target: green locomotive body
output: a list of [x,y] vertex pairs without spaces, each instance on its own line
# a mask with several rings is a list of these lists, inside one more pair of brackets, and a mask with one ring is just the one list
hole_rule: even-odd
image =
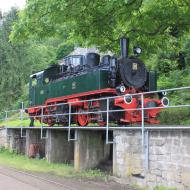
[[98,69],[90,72],[82,73],[76,76],[72,76],[66,79],[62,80],[56,80],[52,82],[45,83],[44,72],[40,72],[35,74],[37,76],[31,75],[30,79],[29,90],[29,98],[30,104],[31,106],[38,105],[42,105],[47,99],[52,98],[70,95],[73,94],[80,94],[78,93],[93,91],[108,88],[110,88],[108,81],[109,75],[108,71]]

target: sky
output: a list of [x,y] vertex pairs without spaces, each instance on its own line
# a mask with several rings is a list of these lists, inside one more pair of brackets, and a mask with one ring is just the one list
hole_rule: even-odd
[[2,12],[6,12],[6,11],[10,10],[11,7],[15,6],[20,8],[21,9],[24,7],[25,3],[26,0],[0,0],[0,9]]

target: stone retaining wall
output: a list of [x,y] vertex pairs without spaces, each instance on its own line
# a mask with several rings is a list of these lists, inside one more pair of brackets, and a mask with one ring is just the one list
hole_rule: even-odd
[[[162,185],[170,187],[175,187],[181,190],[190,190],[190,130],[149,130],[146,147],[142,147],[141,131],[136,130],[118,130],[113,131],[115,142],[113,145],[113,175],[127,183],[132,183],[152,189],[158,185]],[[105,159],[108,159],[110,151],[110,146],[105,144],[104,135],[102,131],[98,131],[78,130],[77,140],[72,145],[72,149],[69,147],[66,151],[67,141],[67,132],[51,130],[52,135],[48,135],[46,140],[40,138],[40,129],[26,129],[26,139],[20,137],[20,129],[8,129],[8,137],[6,137],[6,130],[0,130],[0,146],[6,146],[13,150],[15,150],[19,153],[27,154],[29,145],[32,143],[39,143],[43,152],[49,159],[49,161],[56,162],[65,162],[69,160],[64,157],[71,149],[72,151],[72,158],[74,155],[74,165],[76,170],[80,170],[89,169],[95,167]],[[149,164],[149,168],[146,168],[147,163]],[[73,145],[75,150],[73,156]],[[51,158],[57,158],[54,160]]]
[[113,152],[114,152],[114,162],[113,170],[115,175],[126,180],[139,185],[148,187],[151,189],[158,185],[162,185],[170,187],[175,187],[182,190],[190,190],[190,131],[177,130],[163,131],[149,131],[149,168],[147,171],[144,166],[145,155],[143,153],[141,143],[141,133],[137,131],[133,131],[133,132],[117,130],[114,134],[116,141]]

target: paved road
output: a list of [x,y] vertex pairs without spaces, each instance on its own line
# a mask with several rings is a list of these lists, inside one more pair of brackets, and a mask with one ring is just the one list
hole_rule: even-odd
[[124,186],[118,184],[114,182],[105,182],[99,181],[72,179],[67,179],[59,177],[47,175],[45,174],[36,174],[19,171],[2,166],[0,166],[0,190],[132,190],[131,188]]

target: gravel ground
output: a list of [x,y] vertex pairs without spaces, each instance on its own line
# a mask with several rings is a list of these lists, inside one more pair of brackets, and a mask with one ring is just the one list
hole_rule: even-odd
[[10,168],[2,166],[0,166],[0,190],[135,190],[130,187],[125,185],[121,185],[115,182],[111,181],[105,181],[97,179],[93,179],[93,180],[85,178],[78,179],[74,178],[66,178],[53,175],[49,174],[37,173],[32,173],[20,171]]

